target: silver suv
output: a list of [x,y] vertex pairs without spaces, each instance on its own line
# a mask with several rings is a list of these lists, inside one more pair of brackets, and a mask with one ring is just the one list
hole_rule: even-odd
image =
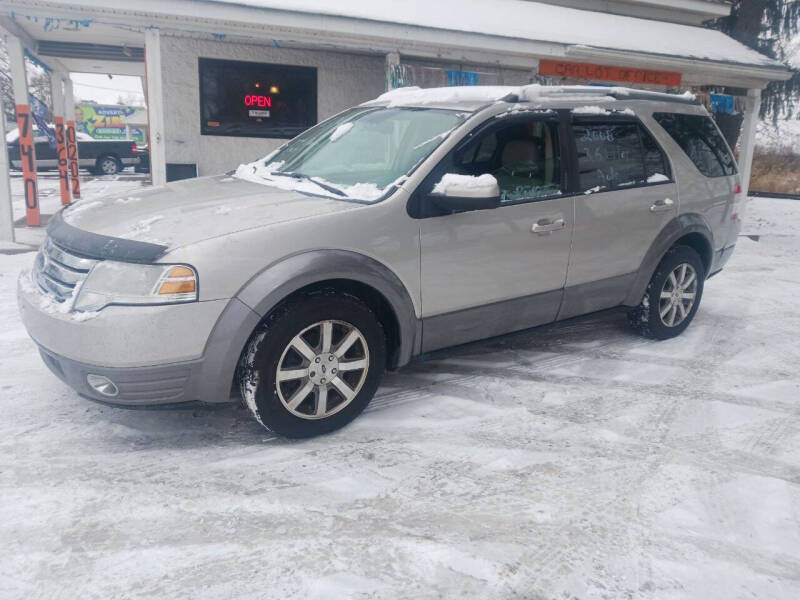
[[372,399],[385,369],[396,369],[426,352],[618,306],[628,307],[631,324],[648,337],[665,340],[684,331],[697,311],[706,278],[719,271],[731,255],[740,228],[741,192],[732,153],[707,113],[693,98],[619,88],[526,86],[395,90],[319,124],[264,158],[228,174],[177,182],[132,196],[77,202],[54,217],[32,271],[21,275],[18,294],[22,318],[51,370],[83,396],[124,406],[228,401],[238,392],[262,425],[287,437],[311,436],[339,428],[357,416]]

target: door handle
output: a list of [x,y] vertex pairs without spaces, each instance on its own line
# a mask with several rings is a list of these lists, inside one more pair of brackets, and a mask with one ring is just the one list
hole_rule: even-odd
[[565,222],[563,218],[556,219],[541,219],[532,225],[532,232],[539,234],[548,234],[554,231],[560,230],[565,228]]
[[664,199],[655,201],[650,207],[650,212],[659,212],[671,210],[674,205],[674,201],[669,198]]

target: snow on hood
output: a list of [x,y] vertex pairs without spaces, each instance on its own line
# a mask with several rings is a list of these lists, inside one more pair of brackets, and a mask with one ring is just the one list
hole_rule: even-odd
[[[275,172],[283,166],[283,161],[275,162],[268,162],[272,154],[265,158],[249,163],[240,165],[235,172],[235,177],[251,182],[280,189],[326,196],[333,198],[343,198],[368,202],[373,202],[382,198],[390,188],[400,184],[405,180],[405,176],[399,178],[384,188],[379,187],[373,183],[357,183],[353,185],[344,185],[332,183],[320,177],[314,177],[306,179],[298,179]],[[349,123],[345,123],[333,132],[331,141],[335,141],[333,136]],[[339,136],[344,135],[350,128],[346,128]],[[330,188],[337,189],[340,193],[333,192]]]
[[79,201],[63,210],[63,218],[66,223],[80,229],[103,235],[159,244],[172,248],[247,229],[269,226],[285,222],[357,208],[358,204],[331,198],[303,194],[293,190],[261,185],[225,175],[183,180],[144,190],[133,195],[121,197],[111,196],[101,200]]

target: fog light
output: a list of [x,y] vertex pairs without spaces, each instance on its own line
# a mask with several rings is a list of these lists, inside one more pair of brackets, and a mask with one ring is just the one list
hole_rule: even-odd
[[111,380],[104,376],[92,374],[87,374],[87,383],[96,391],[100,394],[109,397],[114,397],[118,395],[119,391],[116,385]]

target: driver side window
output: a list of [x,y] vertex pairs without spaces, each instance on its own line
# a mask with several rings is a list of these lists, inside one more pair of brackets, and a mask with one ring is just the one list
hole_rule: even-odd
[[549,197],[560,194],[562,190],[559,146],[558,139],[558,126],[556,122],[540,119],[516,120],[504,126],[494,127],[483,133],[456,154],[454,162],[460,174],[478,176],[489,173],[496,178],[501,192],[501,203],[508,203]]

